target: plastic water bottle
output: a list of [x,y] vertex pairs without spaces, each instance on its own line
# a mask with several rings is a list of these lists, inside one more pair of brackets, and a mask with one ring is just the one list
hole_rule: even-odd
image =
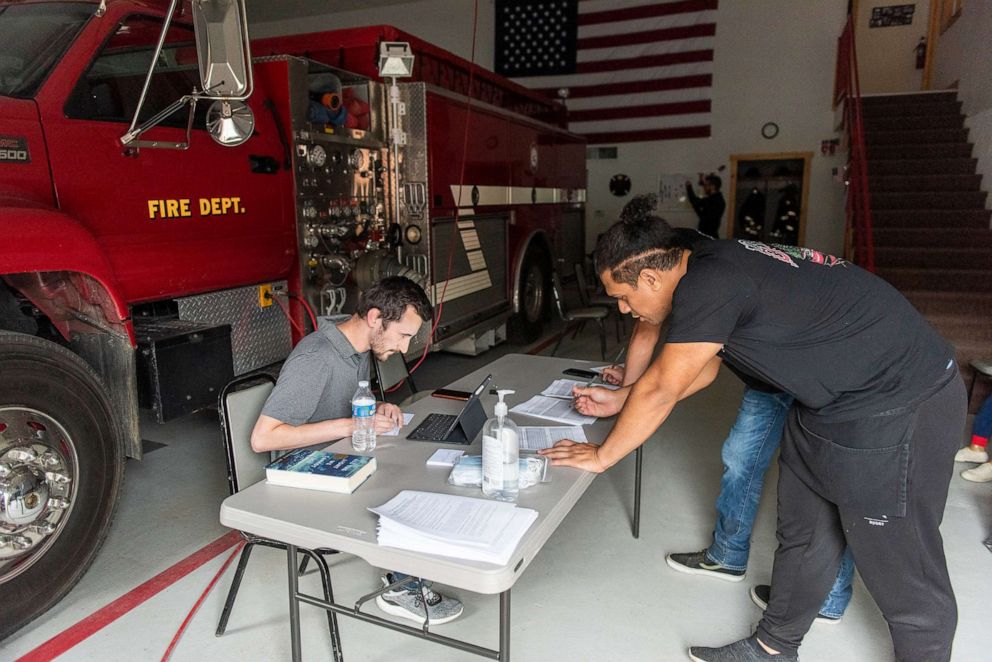
[[376,435],[374,423],[376,404],[374,397],[369,387],[369,381],[360,381],[351,402],[353,422],[352,449],[358,452],[370,452],[374,450],[376,445]]
[[495,407],[495,417],[488,420],[483,429],[483,451],[482,455],[483,471],[482,492],[487,496],[503,501],[516,502],[519,490],[519,431],[515,423],[507,417],[508,408],[503,399],[506,394],[513,394],[512,390],[497,390],[499,400]]

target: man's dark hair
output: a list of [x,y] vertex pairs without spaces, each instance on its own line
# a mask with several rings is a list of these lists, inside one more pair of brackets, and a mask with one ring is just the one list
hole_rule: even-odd
[[608,271],[615,282],[636,286],[641,270],[651,268],[667,272],[678,265],[686,248],[691,248],[691,241],[688,235],[673,228],[662,218],[655,216],[643,216],[638,218],[617,222],[600,237],[595,250],[594,261],[597,275]]
[[722,179],[718,175],[714,174],[710,174],[705,177],[705,182],[713,185],[716,190],[720,191],[722,187]]
[[630,221],[645,217],[650,216],[658,206],[657,195],[653,193],[634,195],[629,202],[622,209],[619,216],[619,220],[624,221]]
[[379,309],[383,323],[397,321],[401,319],[406,310],[407,306],[412,306],[421,319],[428,323],[432,318],[432,306],[423,289],[411,279],[401,276],[392,276],[383,279],[373,286],[362,293],[356,307],[356,312],[364,318],[371,309]]

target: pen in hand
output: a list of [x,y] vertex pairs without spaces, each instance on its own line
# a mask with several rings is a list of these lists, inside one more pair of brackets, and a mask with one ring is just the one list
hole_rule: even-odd
[[[600,375],[594,374],[583,386],[578,388],[584,389],[589,388],[593,383]],[[573,388],[573,408],[577,401],[580,396],[576,395],[575,390],[577,390]]]

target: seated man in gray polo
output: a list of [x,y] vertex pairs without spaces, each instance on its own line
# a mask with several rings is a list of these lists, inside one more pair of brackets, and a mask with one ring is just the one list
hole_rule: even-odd
[[[432,307],[423,290],[410,279],[390,276],[362,294],[354,314],[330,319],[317,330],[301,340],[284,363],[276,385],[266,402],[252,433],[251,444],[256,453],[308,447],[323,448],[332,440],[350,436],[352,432],[351,399],[360,381],[369,379],[370,351],[381,362],[396,352],[406,352],[412,339],[424,322],[432,319]],[[410,578],[405,582],[382,593],[376,600],[379,607],[388,613],[423,623],[425,601],[431,626],[446,623],[458,617],[463,609],[458,599],[442,596],[418,579]],[[375,421],[376,432],[388,432],[403,421],[401,409],[392,404],[378,403]],[[386,572],[381,579],[385,587],[404,579],[404,575]]]

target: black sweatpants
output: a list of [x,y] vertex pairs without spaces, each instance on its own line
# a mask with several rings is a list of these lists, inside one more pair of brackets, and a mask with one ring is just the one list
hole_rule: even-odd
[[845,543],[850,545],[860,576],[888,622],[897,660],[917,662],[948,661],[957,620],[956,604],[948,574],[939,530],[953,468],[953,457],[962,440],[966,413],[965,390],[958,374],[917,406],[879,416],[842,423],[821,423],[793,408],[783,437],[778,488],[778,547],[775,557],[770,601],[757,630],[758,638],[776,651],[795,654],[835,578]]

